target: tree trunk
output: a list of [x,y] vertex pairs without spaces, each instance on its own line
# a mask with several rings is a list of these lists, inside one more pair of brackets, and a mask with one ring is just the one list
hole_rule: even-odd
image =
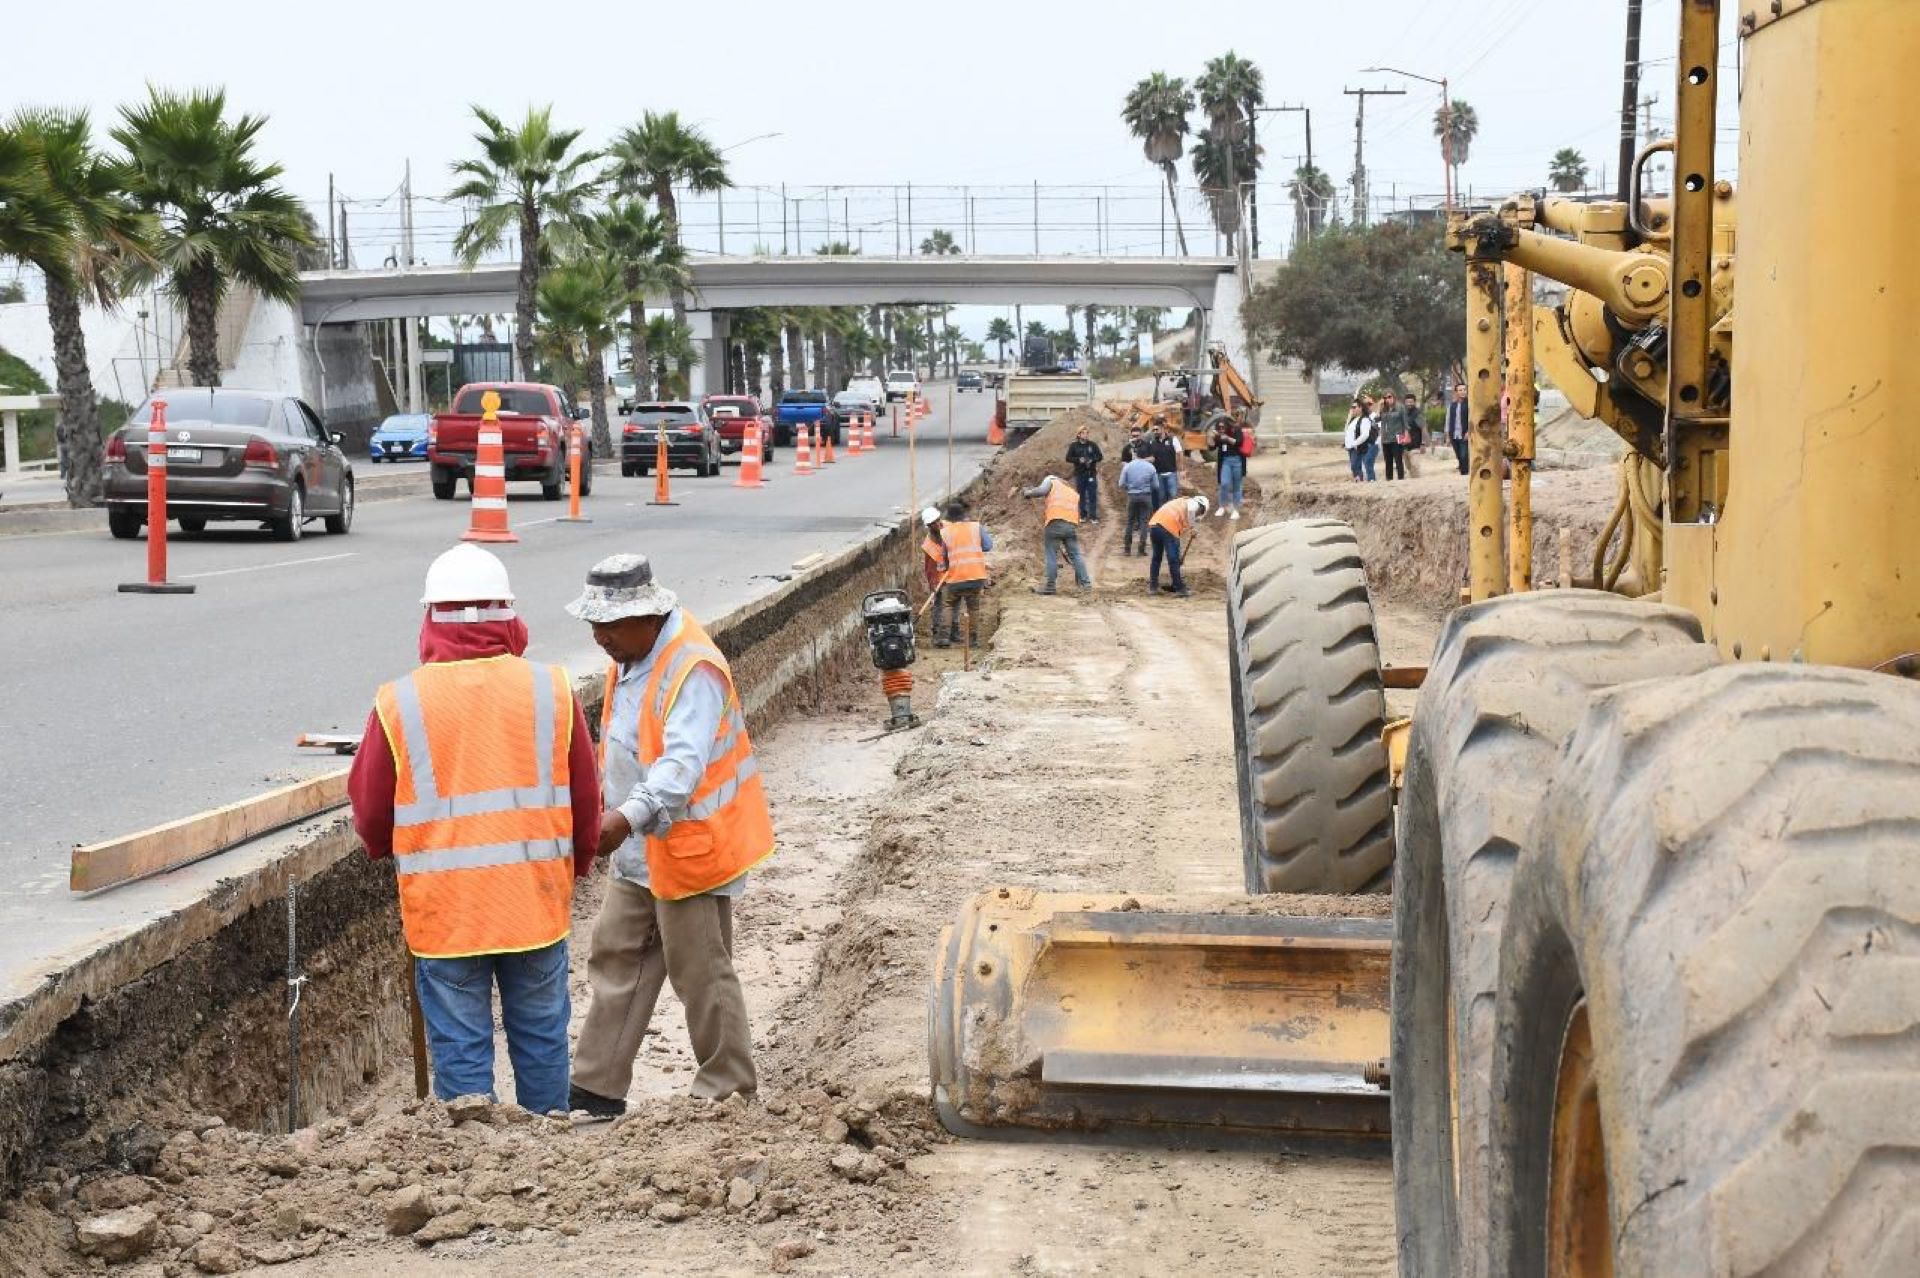
[[884,314],[881,306],[876,304],[869,308],[869,326],[875,338],[877,347],[870,356],[870,372],[873,377],[884,378],[886,356]]
[[589,347],[585,371],[591,403],[592,455],[601,458],[611,458],[615,452],[606,407],[607,389],[602,348]]
[[219,278],[213,266],[202,264],[191,269],[185,282],[189,352],[189,372],[194,386],[214,387],[220,385],[217,324]]
[[90,377],[78,298],[60,279],[50,275],[44,279],[57,375],[56,390],[61,397],[56,428],[59,448],[65,459],[65,485],[68,504],[76,508],[95,506],[101,493],[102,446],[96,398]]
[[1172,161],[1162,165],[1167,191],[1169,204],[1175,225],[1178,250],[1181,256],[1189,255],[1183,224],[1178,207],[1175,183],[1176,169]]
[[802,332],[797,324],[788,323],[784,326],[789,382],[791,389],[806,389],[809,384],[806,363],[806,357]]
[[[677,214],[677,204],[672,191],[670,178],[663,176],[655,181],[654,192],[656,203],[667,226],[672,242],[680,244],[680,230]],[[688,314],[685,291],[676,279],[670,284],[669,293],[674,319],[685,326]],[[682,357],[677,363],[680,377],[690,385],[691,361]]]
[[769,385],[772,397],[776,401],[782,396],[787,388],[787,381],[784,345],[780,335],[776,333],[769,345]]
[[814,376],[819,388],[825,390],[830,397],[834,390],[831,383],[831,369],[828,361],[826,344],[823,329],[815,327],[810,336],[810,342]]
[[649,397],[646,345],[646,318],[638,266],[628,266],[623,273],[623,282],[631,299],[629,305],[630,349],[630,370],[634,379],[636,400]]
[[536,293],[539,276],[540,227],[538,210],[531,200],[522,202],[520,222],[520,258],[517,281],[515,345],[521,379],[532,380],[535,376],[535,336]]
[[1086,371],[1091,372],[1090,364],[1097,358],[1097,348],[1095,344],[1095,328],[1097,312],[1097,307],[1090,304],[1084,308],[1083,314],[1086,336],[1086,345],[1089,367]]
[[938,363],[939,351],[934,336],[932,313],[930,309],[923,312],[924,330],[928,363],[928,380],[934,380],[938,374]]
[[743,392],[747,382],[745,370],[745,349],[742,343],[730,341],[728,344],[730,353],[729,368],[730,379],[729,392],[737,394]]
[[756,399],[762,398],[763,382],[763,352],[757,348],[748,346],[745,357],[745,366],[746,382],[749,393]]
[[[881,354],[882,362],[889,368],[897,365],[895,319],[892,308],[886,308],[883,312],[883,348]],[[879,375],[884,376],[886,371],[884,368]]]

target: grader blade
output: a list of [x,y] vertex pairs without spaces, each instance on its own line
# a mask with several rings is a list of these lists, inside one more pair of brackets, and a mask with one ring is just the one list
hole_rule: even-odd
[[1209,1144],[1238,1138],[1286,1145],[1334,1141],[1385,1146],[1390,1128],[1386,1090],[1391,923],[1385,918],[1291,916],[1269,911],[1259,897],[1212,900],[1047,894],[1003,887],[975,896],[940,937],[929,1007],[930,1062],[935,1107],[945,1127],[959,1136],[1006,1138],[1041,1132]]

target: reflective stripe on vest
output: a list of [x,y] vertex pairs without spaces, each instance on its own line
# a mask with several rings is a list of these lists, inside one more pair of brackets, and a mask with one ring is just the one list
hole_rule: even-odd
[[1077,525],[1079,521],[1079,496],[1072,486],[1056,477],[1048,489],[1045,500],[1044,521],[1048,523],[1061,520]]
[[948,556],[947,581],[952,584],[986,580],[989,574],[982,544],[981,524],[973,521],[947,523],[944,528]]
[[504,656],[464,662],[433,663],[379,689],[375,707],[392,750],[396,771],[393,848],[403,921],[410,949],[421,957],[452,957],[539,949],[568,935],[572,888],[572,809],[567,773],[573,718],[567,677],[562,669]]
[[[643,774],[664,754],[665,724],[680,690],[696,666],[706,664],[719,674],[725,687],[724,709],[716,728],[706,767],[683,812],[675,815],[666,836],[645,838],[650,892],[663,899],[681,899],[707,892],[737,878],[774,851],[773,831],[759,770],[727,662],[695,619],[683,609],[681,630],[657,656],[642,697],[636,733],[637,751]],[[601,748],[609,741],[614,693],[619,671],[609,668]]]
[[1194,524],[1187,498],[1176,498],[1162,505],[1149,520],[1149,526],[1164,528],[1176,538],[1183,538]]

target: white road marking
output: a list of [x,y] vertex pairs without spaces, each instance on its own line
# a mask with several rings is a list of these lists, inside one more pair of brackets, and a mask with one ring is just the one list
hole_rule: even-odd
[[555,516],[535,520],[517,521],[515,526],[522,528],[527,528],[547,524],[558,521],[565,517]]
[[340,554],[306,558],[272,563],[183,575],[182,579],[197,579],[239,574],[310,564],[341,560],[355,556],[358,552],[345,552]]

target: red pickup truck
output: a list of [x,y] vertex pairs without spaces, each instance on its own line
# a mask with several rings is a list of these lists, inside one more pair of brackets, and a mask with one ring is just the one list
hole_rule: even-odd
[[[503,441],[506,480],[536,480],[547,500],[558,501],[567,490],[569,463],[567,447],[571,422],[585,417],[588,410],[569,408],[556,386],[532,383],[486,382],[465,385],[455,396],[450,413],[436,414],[428,430],[428,455],[435,498],[452,500],[458,480],[473,478],[484,392],[497,391],[501,400],[497,413]],[[591,438],[582,431],[582,495],[590,491],[592,475]]]

